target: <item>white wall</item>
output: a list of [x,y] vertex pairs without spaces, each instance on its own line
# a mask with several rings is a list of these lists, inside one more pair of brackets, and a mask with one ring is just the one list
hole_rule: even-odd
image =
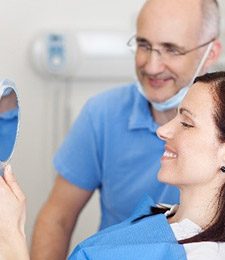
[[[134,0],[75,0],[0,0],[1,7],[0,24],[0,31],[1,35],[0,46],[0,55],[1,59],[0,68],[0,77],[7,77],[16,81],[20,93],[22,115],[21,130],[18,143],[13,160],[13,167],[19,181],[27,196],[28,202],[28,215],[27,230],[29,239],[36,215],[47,195],[52,185],[55,175],[51,164],[52,154],[57,143],[61,142],[62,138],[67,127],[60,127],[60,129],[54,129],[56,117],[53,116],[59,112],[59,120],[56,124],[59,126],[63,117],[66,107],[71,111],[70,124],[87,98],[95,93],[114,85],[117,81],[103,82],[93,82],[91,83],[77,82],[70,86],[71,90],[71,97],[68,103],[66,101],[67,93],[62,83],[55,82],[54,80],[45,80],[38,76],[31,68],[28,55],[28,50],[33,37],[42,30],[51,29],[97,29],[133,31],[136,13],[145,0]],[[96,229],[99,211],[95,208],[97,199],[95,195],[94,201],[84,213],[85,216],[79,224],[75,242],[79,241]],[[225,15],[225,3],[221,0],[222,14]],[[59,96],[58,102],[59,106],[55,108],[56,100]],[[223,28],[225,28],[225,24],[223,20]]]

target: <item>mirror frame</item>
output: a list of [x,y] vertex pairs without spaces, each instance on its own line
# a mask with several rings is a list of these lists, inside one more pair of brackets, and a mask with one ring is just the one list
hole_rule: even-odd
[[3,161],[0,160],[0,176],[4,175],[3,174],[4,168],[8,163],[11,159],[13,155],[17,141],[20,127],[20,103],[18,95],[18,91],[17,91],[15,83],[13,81],[6,79],[0,81],[0,102],[2,98],[3,92],[8,88],[12,88],[16,95],[18,108],[18,116],[17,129],[15,139],[11,153],[8,157],[7,160]]

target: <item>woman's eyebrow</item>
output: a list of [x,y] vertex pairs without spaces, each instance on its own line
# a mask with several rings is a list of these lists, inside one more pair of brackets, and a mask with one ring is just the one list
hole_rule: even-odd
[[186,113],[194,117],[196,116],[188,109],[183,107],[182,107],[178,109],[179,114],[181,114],[181,115],[185,113]]

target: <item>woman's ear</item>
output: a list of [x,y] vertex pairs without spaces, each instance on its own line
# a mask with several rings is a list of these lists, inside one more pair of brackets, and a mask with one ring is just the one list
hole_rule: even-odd
[[218,153],[219,157],[217,158],[221,158],[219,160],[219,166],[220,172],[225,174],[225,144],[221,144],[220,150],[219,151],[219,155]]

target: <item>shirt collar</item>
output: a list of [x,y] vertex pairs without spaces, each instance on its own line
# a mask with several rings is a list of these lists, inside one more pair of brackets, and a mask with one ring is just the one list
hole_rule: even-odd
[[174,233],[177,240],[181,240],[189,238],[194,236],[202,232],[203,231],[200,226],[197,225],[197,224],[186,218],[187,219],[183,219],[182,221],[170,224],[171,227]]
[[148,130],[154,133],[155,133],[158,127],[159,127],[157,123],[154,120],[151,114],[151,112],[149,108],[149,103],[138,91],[136,86],[134,86],[134,97],[131,112],[129,120],[128,129],[132,130],[141,129],[150,129]]

